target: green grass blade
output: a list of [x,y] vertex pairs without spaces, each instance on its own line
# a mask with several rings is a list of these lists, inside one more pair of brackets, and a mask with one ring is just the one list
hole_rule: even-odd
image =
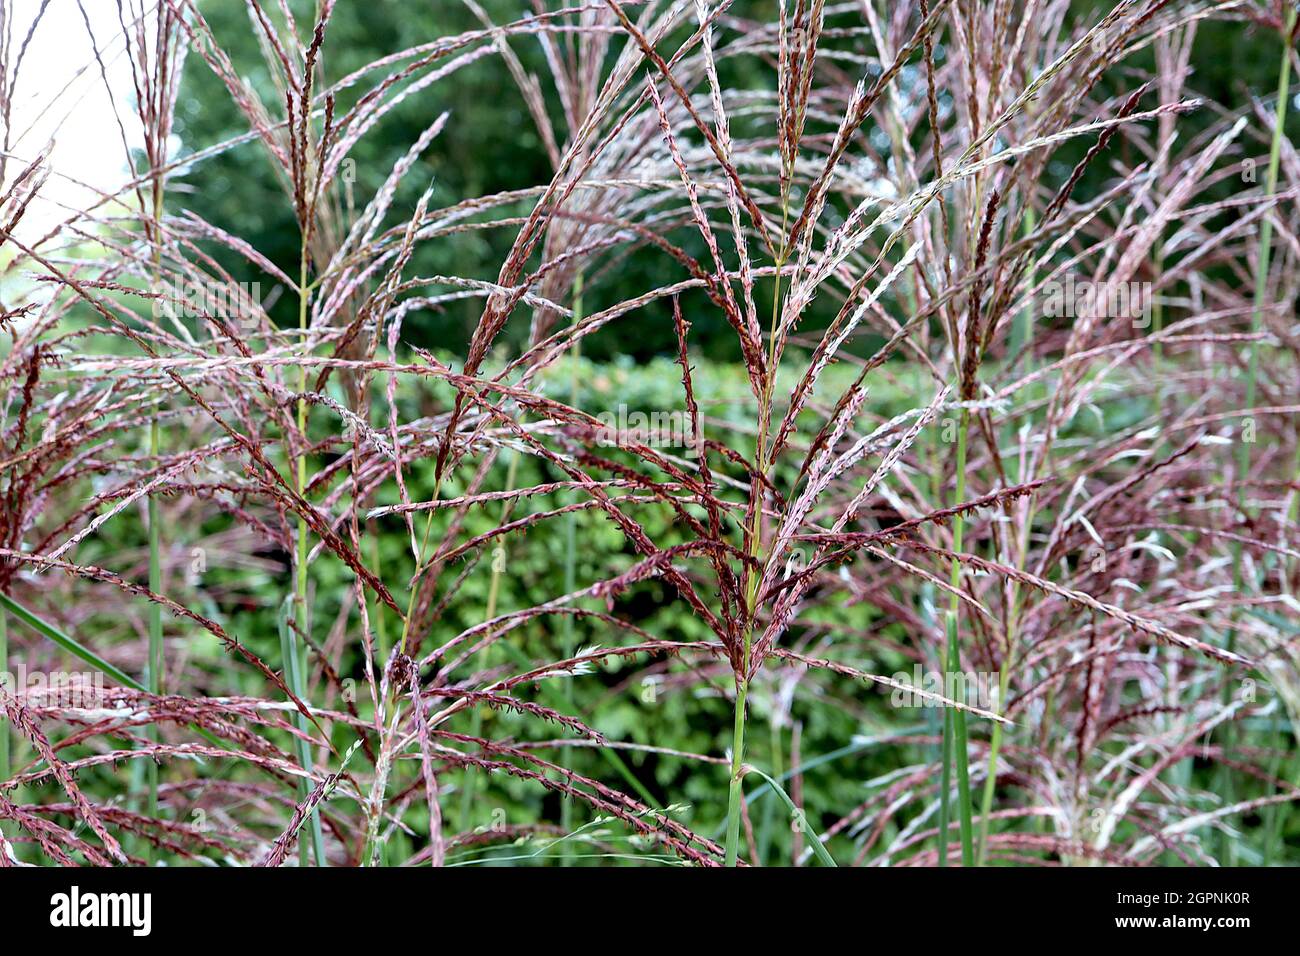
[[0,594],[0,604],[16,618],[69,653],[91,665],[122,685],[138,691],[148,693],[148,688],[90,650],[82,644],[59,629],[49,624],[7,595]]
[[[163,669],[163,647],[162,606],[152,600],[149,604],[149,649],[146,682],[152,695],[160,695]],[[162,594],[161,569],[161,525],[156,494],[149,494],[147,505],[149,552],[149,588],[155,594]],[[154,819],[158,818],[159,763],[151,759],[145,763],[147,786],[147,814]],[[157,461],[160,445],[159,425],[156,418],[150,423],[149,448],[151,460]],[[146,739],[156,743],[160,739],[156,723],[146,728]],[[147,842],[144,848],[146,861],[153,862],[154,846]]]
[[811,844],[815,854],[825,866],[834,867],[838,866],[822,842],[818,833],[808,823],[788,794],[773,777],[764,772],[753,767],[746,767],[743,772],[756,774],[767,782],[783,801],[791,814],[792,819],[802,819],[807,832],[810,836]]
[[742,788],[746,698],[748,683],[737,679],[737,693],[734,712],[732,758],[728,797],[727,828],[725,846],[725,866],[734,867],[737,862],[742,800],[743,796]]
[[[950,708],[945,720],[945,742],[939,855],[941,865],[946,865],[947,824],[949,817],[943,805],[948,801],[951,767],[955,765],[958,790],[958,804],[963,866],[974,865],[972,830],[972,804],[969,780],[967,723],[965,711]],[[945,665],[945,686],[948,676],[960,673],[960,604],[956,593],[961,583],[961,564],[955,557],[951,565],[951,584],[953,588],[947,618],[947,659]],[[964,500],[966,491],[967,435],[969,427],[969,411],[963,408],[957,438],[956,487],[953,504],[958,505]],[[956,514],[953,520],[953,551],[958,554],[962,551],[964,523],[962,514]],[[954,686],[960,686],[964,696],[964,682],[953,681]]]
[[[292,628],[289,622],[289,606],[296,603],[291,595],[283,603],[280,614],[279,628],[286,683],[299,699],[303,698],[301,677],[302,669],[298,642],[294,641]],[[319,815],[314,809],[310,816],[311,850],[317,866],[325,864],[323,837]],[[310,744],[305,740],[295,736],[294,743],[300,765],[309,773],[314,770]],[[304,799],[311,793],[312,785],[306,778],[298,778],[299,795]],[[306,718],[299,712],[295,711],[294,720],[297,729],[304,734],[309,732]],[[302,863],[306,865],[307,842],[301,843]]]
[[[145,693],[149,692],[147,687],[130,677],[61,630],[45,621],[7,595],[0,594],[0,607],[6,609],[17,619],[58,646],[94,667],[123,686]],[[196,733],[215,746],[226,748],[226,743],[203,728],[191,724]]]

